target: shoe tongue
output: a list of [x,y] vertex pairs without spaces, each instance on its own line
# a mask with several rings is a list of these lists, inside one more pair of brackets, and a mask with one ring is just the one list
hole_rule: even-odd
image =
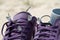
[[13,20],[24,19],[28,19],[28,16],[31,15],[30,13],[26,12],[20,12],[14,16],[13,19]]

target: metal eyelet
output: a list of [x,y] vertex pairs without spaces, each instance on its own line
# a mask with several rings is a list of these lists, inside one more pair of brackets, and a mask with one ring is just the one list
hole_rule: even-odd
[[19,31],[23,30],[22,29],[21,26],[18,26],[17,29]]
[[28,15],[28,21],[31,21],[32,20],[32,16]]
[[[45,15],[41,17],[41,20],[40,20],[42,23],[49,23],[50,22],[50,16],[49,15]],[[43,21],[43,20],[46,19],[47,16],[49,18],[49,20]],[[44,17],[45,17],[45,18]],[[44,19],[43,18],[44,18]]]
[[46,25],[46,27],[49,26],[51,25]]
[[8,16],[6,17],[8,21],[11,21],[11,17],[9,13],[8,12]]
[[37,19],[37,24],[40,24],[40,18]]

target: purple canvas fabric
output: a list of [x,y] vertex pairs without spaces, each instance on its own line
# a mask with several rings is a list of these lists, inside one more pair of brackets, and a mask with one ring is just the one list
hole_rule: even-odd
[[59,37],[60,33],[59,32],[60,28],[59,30],[60,26],[59,27],[60,22],[59,24],[60,20],[58,22],[58,19],[57,19],[54,24],[56,25],[52,25],[49,23],[40,23],[37,27],[37,32],[35,34],[34,40],[60,40],[59,38],[60,36]]
[[59,28],[58,32],[59,30],[58,39],[56,40],[60,40],[60,18],[59,18],[55,21],[54,25],[59,27],[58,30]]
[[21,12],[17,14],[12,18],[14,19],[10,21],[5,23],[3,26],[2,30],[3,31],[4,26],[6,23],[7,28],[4,36],[2,31],[3,38],[3,40],[31,40],[31,38],[33,35],[34,31],[34,27],[36,23],[36,19],[37,21],[36,17],[33,16],[31,20],[28,20],[28,16],[32,16],[30,13],[26,12]]

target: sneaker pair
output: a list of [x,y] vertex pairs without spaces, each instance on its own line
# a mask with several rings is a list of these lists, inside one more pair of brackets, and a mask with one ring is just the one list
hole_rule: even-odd
[[[26,12],[21,12],[17,14],[13,17],[13,20],[10,20],[3,25],[2,30],[1,32],[3,36],[3,40],[33,40],[31,39],[33,36],[34,40],[59,40],[59,26],[60,22],[59,24],[60,20],[56,20],[55,25],[53,25],[49,23],[44,23],[40,21],[40,23],[38,24],[36,23],[37,19],[36,17],[31,15],[30,13]],[[6,24],[7,28],[5,34],[4,36],[3,34],[3,29]],[[37,31],[35,33],[35,27],[37,24],[37,30],[36,28]]]

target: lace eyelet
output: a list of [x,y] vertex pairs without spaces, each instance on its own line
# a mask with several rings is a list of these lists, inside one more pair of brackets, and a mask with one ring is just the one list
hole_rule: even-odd
[[31,21],[32,20],[32,16],[28,15],[28,21]]
[[23,30],[22,29],[21,26],[18,26],[17,29],[19,31]]

